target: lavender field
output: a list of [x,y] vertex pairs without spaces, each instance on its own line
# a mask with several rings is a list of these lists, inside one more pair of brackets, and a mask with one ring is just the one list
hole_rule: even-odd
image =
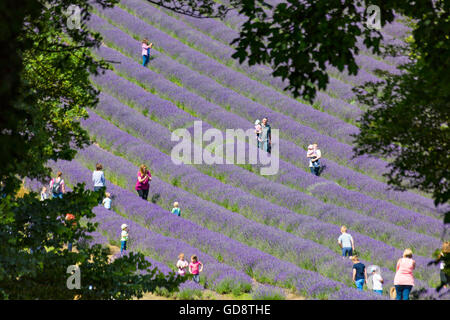
[[[234,13],[224,20],[206,19],[198,20],[155,7],[143,0],[125,0],[113,9],[94,8],[87,27],[103,36],[103,45],[92,53],[112,63],[112,69],[90,79],[100,92],[98,107],[89,111],[89,118],[80,122],[95,144],[79,151],[74,160],[48,163],[54,172],[61,170],[69,187],[83,181],[92,190],[91,172],[99,161],[104,167],[107,189],[113,196],[112,211],[100,207],[94,209],[99,228],[94,236],[94,243],[118,245],[121,223],[130,225],[129,250],[142,252],[164,274],[174,271],[178,255],[182,251],[188,258],[195,253],[205,265],[200,284],[188,282],[182,286],[179,297],[200,296],[204,288],[223,294],[247,295],[254,299],[285,299],[288,293],[310,299],[389,299],[389,288],[393,286],[396,263],[405,248],[412,248],[416,263],[414,292],[424,288],[423,298],[438,298],[433,288],[439,284],[439,266],[428,266],[435,250],[440,247],[444,227],[442,221],[443,208],[436,208],[428,195],[414,191],[400,192],[389,189],[382,174],[387,172],[387,160],[366,156],[353,158],[352,134],[358,133],[357,121],[366,107],[357,103],[352,88],[367,81],[378,81],[373,70],[382,69],[395,73],[405,57],[387,58],[375,57],[363,47],[356,59],[361,69],[357,77],[329,68],[330,83],[327,90],[320,92],[312,105],[283,91],[286,83],[272,76],[270,67],[241,65],[231,57],[234,51],[230,43],[238,34],[242,18]],[[177,142],[170,138],[175,129],[186,129],[195,139],[194,122],[201,121],[203,130],[215,129],[224,134],[227,129],[253,129],[254,120],[268,117],[271,128],[279,130],[279,171],[274,175],[260,175],[260,164],[175,164],[171,153]],[[342,225],[346,225],[354,239],[359,256],[365,265],[379,264],[385,281],[383,296],[378,296],[368,290],[358,291],[352,280],[352,262],[342,258],[337,240]],[[154,202],[141,200],[134,188],[139,165],[145,163],[152,175],[149,198]],[[311,174],[306,157],[307,145],[317,141],[322,152],[322,165],[326,167],[319,178]],[[409,31],[405,25],[396,22],[383,29],[384,42],[402,41]],[[142,67],[141,42],[146,37],[154,44],[148,66]],[[217,151],[201,140],[192,141],[192,151],[199,150],[211,158]],[[174,201],[178,201],[182,210],[181,218],[170,213]],[[36,189],[36,185],[30,181],[28,187]],[[247,140],[245,150],[251,149]]]

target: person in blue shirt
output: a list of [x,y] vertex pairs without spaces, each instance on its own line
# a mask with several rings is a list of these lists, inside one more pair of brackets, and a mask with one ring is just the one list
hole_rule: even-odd
[[174,207],[171,212],[176,215],[179,216],[181,216],[181,209],[179,208],[179,204],[178,202],[174,202],[173,207],[174,205]]
[[352,266],[353,274],[353,280],[358,290],[363,291],[364,282],[365,283],[367,283],[367,274],[366,269],[364,264],[360,262],[358,257],[359,256],[355,255],[352,257],[353,267]]

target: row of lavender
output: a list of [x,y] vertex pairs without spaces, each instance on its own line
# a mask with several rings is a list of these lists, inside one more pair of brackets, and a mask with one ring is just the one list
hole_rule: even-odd
[[[210,29],[212,24],[218,24],[223,27],[220,34],[227,38],[237,36],[237,32],[228,28],[216,20],[210,19],[203,20],[198,24],[190,24],[171,17],[147,3],[137,0],[129,0],[120,2],[119,6],[136,15],[144,21],[163,29],[167,33],[174,34],[179,40],[226,65],[237,71],[242,72],[254,80],[261,82],[270,86],[281,93],[286,94],[283,89],[287,84],[279,78],[272,77],[270,68],[260,66],[249,66],[245,63],[241,64],[231,57],[233,50],[227,43],[219,42],[211,38],[202,28],[198,33],[199,27],[205,25],[206,30]],[[324,111],[347,121],[358,118],[361,114],[361,110],[357,107],[332,97],[336,95],[342,99],[350,99],[354,97],[351,86],[334,78],[330,79],[329,95],[320,92],[316,103],[321,103]],[[263,101],[282,112],[278,105],[282,107],[286,104],[272,98],[270,101],[265,100]],[[317,112],[313,108],[311,112]]]
[[[194,46],[204,53],[229,66],[233,66],[238,71],[244,71],[248,76],[264,83],[268,83],[279,91],[286,87],[286,83],[279,78],[275,78],[271,75],[272,70],[265,66],[254,66],[250,67],[246,64],[239,65],[231,56],[234,51],[229,45],[231,39],[238,38],[239,32],[229,28],[219,21],[212,19],[205,19],[201,21],[187,16],[172,14],[179,19],[172,18],[148,3],[140,0],[127,0],[122,2],[118,5],[145,21],[155,25],[159,28],[163,28],[166,33],[175,34],[177,38],[181,39],[190,46]],[[341,100],[334,99],[321,92],[316,102],[324,102],[323,106],[324,110],[330,110],[333,115],[337,115],[341,117],[356,119],[362,113],[360,109]],[[364,69],[371,71],[378,68],[395,73],[399,72],[396,68],[371,57],[358,55],[356,58],[357,63],[363,68],[356,79],[352,76],[339,75],[355,80],[353,83],[361,84],[366,81],[375,81],[380,80],[366,73]],[[333,96],[337,96],[345,100],[354,98],[351,85],[340,81],[331,77],[328,92]],[[220,37],[219,42],[209,36],[208,30],[212,28],[215,30],[217,36]],[[278,104],[285,106],[287,103],[278,101],[272,106],[276,108]],[[265,99],[263,103],[268,103]],[[351,114],[347,113],[351,110]]]
[[[121,62],[115,66],[120,72],[139,81],[144,86],[154,88],[159,92],[180,103],[184,106],[188,106],[191,114],[199,115],[201,119],[211,122],[216,127],[224,129],[229,128],[243,128],[250,127],[252,123],[226,112],[222,109],[175,85],[161,76],[147,69],[143,69],[133,61],[110,49],[103,47],[97,53],[109,60]],[[104,76],[94,78],[95,82],[111,93],[147,111],[163,121],[164,125],[172,129],[183,126],[196,119],[172,104],[158,98],[133,84],[113,75],[110,71]],[[402,193],[386,190],[386,185],[327,160],[323,160],[329,169],[324,173],[324,177],[331,177],[338,181],[348,184],[372,196],[384,198],[397,201],[401,200],[403,204],[410,204],[428,211],[432,211],[433,205],[431,200],[423,198],[411,193]],[[280,174],[275,177],[288,184],[298,185],[299,181],[297,176],[306,172],[282,161],[281,165],[282,171],[288,174]],[[296,152],[295,144],[280,145],[281,156],[289,158],[295,163],[304,162],[303,152]],[[127,39],[115,34],[115,39]],[[316,183],[314,179],[308,178],[312,185]],[[136,42],[133,40],[128,38],[129,42]],[[121,42],[125,47],[126,42]],[[124,86],[128,90],[123,90]]]
[[[387,202],[373,199],[360,193],[349,191],[333,183],[329,183],[323,179],[308,189],[320,198],[327,197],[330,203],[345,203],[351,208],[359,208],[362,214],[404,227],[408,230],[412,230],[439,238],[443,227],[442,221],[418,214],[412,211],[397,207]],[[325,204],[319,202],[311,197],[280,184],[251,173],[241,167],[232,165],[214,165],[210,166],[197,166],[198,170],[217,177],[226,177],[226,183],[242,188],[248,193],[265,196],[264,198],[295,211],[310,214],[309,211],[321,212],[320,216],[323,217],[324,208]],[[170,140],[171,132],[160,124],[142,116],[142,114],[128,107],[109,95],[102,93],[96,111],[101,113],[107,119],[165,153],[170,154],[177,142]],[[103,134],[94,123],[101,121],[96,115],[91,113],[92,121],[85,122],[88,127],[91,122],[90,131],[97,135]],[[311,174],[305,173],[297,183],[301,184],[311,178]],[[354,222],[354,213],[350,218],[338,222],[347,223],[351,228]],[[386,232],[386,228],[382,227],[373,233],[380,236]],[[367,220],[368,225],[377,222],[374,218],[371,223]],[[334,210],[326,205],[326,210]],[[358,225],[366,225],[359,221]],[[188,130],[193,131],[191,126]]]
[[[339,230],[338,226],[321,222],[311,217],[305,217],[261,199],[247,195],[239,189],[230,187],[197,172],[191,167],[173,165],[168,157],[156,149],[150,147],[143,142],[115,128],[107,122],[92,115],[84,124],[97,141],[126,158],[134,160],[136,165],[144,161],[159,175],[166,176],[165,180],[177,179],[178,183],[191,192],[191,194],[155,178],[153,183],[158,193],[169,202],[178,195],[177,201],[182,201],[184,210],[192,212],[196,217],[197,223],[203,223],[208,220],[216,219],[216,224],[221,227],[215,231],[235,237],[235,230],[243,230],[241,234],[254,234],[251,240],[239,237],[237,241],[245,241],[249,244],[265,250],[281,259],[294,262],[305,268],[316,268],[323,265],[321,272],[332,278],[341,265],[339,254],[310,242],[305,242],[293,235],[276,229],[259,225],[229,211],[200,199],[192,194],[201,194],[208,199],[215,199],[217,203],[222,203],[228,199],[235,199],[236,203],[234,210],[250,219],[280,228],[282,226],[295,235],[312,239],[326,239],[325,243],[330,247],[337,249],[335,243]],[[90,161],[92,166],[98,158],[105,158],[101,161],[118,177],[123,187],[132,189],[134,178],[133,169],[125,169],[133,165],[117,157],[112,157],[94,147],[79,152],[79,156]],[[396,258],[402,252],[364,235],[354,233],[362,252],[376,262],[394,269]],[[419,269],[418,277],[436,283],[437,271],[432,268]],[[320,257],[315,257],[316,262],[311,265],[309,260],[304,260],[307,251],[310,257],[320,251]],[[407,241],[412,238],[413,234],[403,229],[403,238]],[[379,222],[369,224],[368,229],[375,227],[379,233],[383,228],[378,228]],[[222,226],[224,216],[229,219],[226,232]],[[430,246],[431,251],[440,243],[435,238]],[[338,259],[337,263],[331,264],[326,260],[334,257]],[[418,258],[424,267],[429,259]],[[422,242],[430,238],[416,234],[416,238],[422,238]],[[386,224],[382,227],[387,230],[392,225]],[[254,232],[250,233],[247,228],[253,227]],[[217,212],[217,217],[211,212]],[[338,274],[338,280],[343,277]]]
[[[308,271],[286,262],[220,234],[209,230],[181,217],[173,215],[154,204],[140,199],[133,193],[109,183],[107,187],[108,191],[115,195],[114,204],[114,209],[127,216],[131,230],[135,230],[135,244],[129,243],[151,256],[157,256],[158,260],[170,263],[179,252],[184,252],[188,255],[192,253],[198,253],[205,265],[210,265],[211,271],[216,278],[207,282],[215,282],[224,275],[233,273],[239,284],[244,278],[248,281],[248,276],[234,270],[226,265],[232,265],[237,269],[242,271],[263,282],[289,288],[294,288],[301,294],[305,294],[311,297],[329,295],[328,299],[341,295],[351,295],[353,299],[373,299],[377,297],[371,293],[360,293],[355,290],[344,286],[338,282],[327,279],[317,273]],[[49,164],[54,170],[62,170],[71,183],[90,182],[91,172],[76,161],[60,161]],[[111,225],[110,230],[112,236],[117,235],[117,227],[126,218],[121,218]],[[224,263],[221,271],[211,265],[218,261],[211,257],[211,253]],[[101,157],[113,168],[114,163],[105,158],[105,153]],[[108,223],[101,217],[103,226]],[[186,247],[181,240],[193,247]],[[146,226],[141,230],[139,225]],[[222,269],[228,267],[228,272]],[[166,234],[164,238],[160,233]],[[118,157],[114,157],[115,162]]]
[[[186,86],[206,94],[217,101],[222,101],[222,104],[228,104],[232,110],[248,117],[253,120],[256,116],[255,111],[259,113],[270,114],[271,121],[275,124],[286,123],[289,127],[291,139],[297,140],[299,136],[295,134],[297,125],[303,127],[298,121],[302,121],[305,125],[314,126],[311,133],[319,135],[318,129],[324,134],[332,136],[336,140],[351,143],[351,134],[357,133],[357,128],[325,113],[316,110],[295,100],[289,98],[275,90],[263,85],[239,72],[233,70],[182,43],[156,28],[143,22],[136,17],[119,8],[101,11],[102,15],[121,28],[140,37],[151,34],[154,41],[158,44],[158,48],[163,48],[165,54],[169,54],[183,64],[191,68],[190,72],[197,71],[210,79],[215,79],[218,83],[212,84],[207,88],[200,89],[197,85],[197,81],[187,82]],[[276,105],[295,116],[296,122],[290,117],[266,107],[266,105]],[[157,62],[153,60],[152,67]],[[92,23],[95,23],[94,16]]]

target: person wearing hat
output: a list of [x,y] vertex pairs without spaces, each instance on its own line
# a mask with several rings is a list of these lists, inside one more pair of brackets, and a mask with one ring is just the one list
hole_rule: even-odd
[[372,276],[372,289],[374,292],[375,293],[381,295],[383,294],[383,285],[384,281],[382,277],[378,271],[377,268],[373,267],[375,268],[369,268],[369,272]]
[[127,249],[126,245],[128,240],[128,228],[127,224],[122,224],[121,227],[122,230],[121,235],[121,253],[122,255],[123,251],[126,251]]

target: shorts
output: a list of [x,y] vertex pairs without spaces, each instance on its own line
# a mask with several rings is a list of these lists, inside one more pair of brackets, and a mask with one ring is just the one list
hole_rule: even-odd
[[344,257],[348,256],[352,256],[352,247],[345,247],[343,248],[342,249],[342,256]]

